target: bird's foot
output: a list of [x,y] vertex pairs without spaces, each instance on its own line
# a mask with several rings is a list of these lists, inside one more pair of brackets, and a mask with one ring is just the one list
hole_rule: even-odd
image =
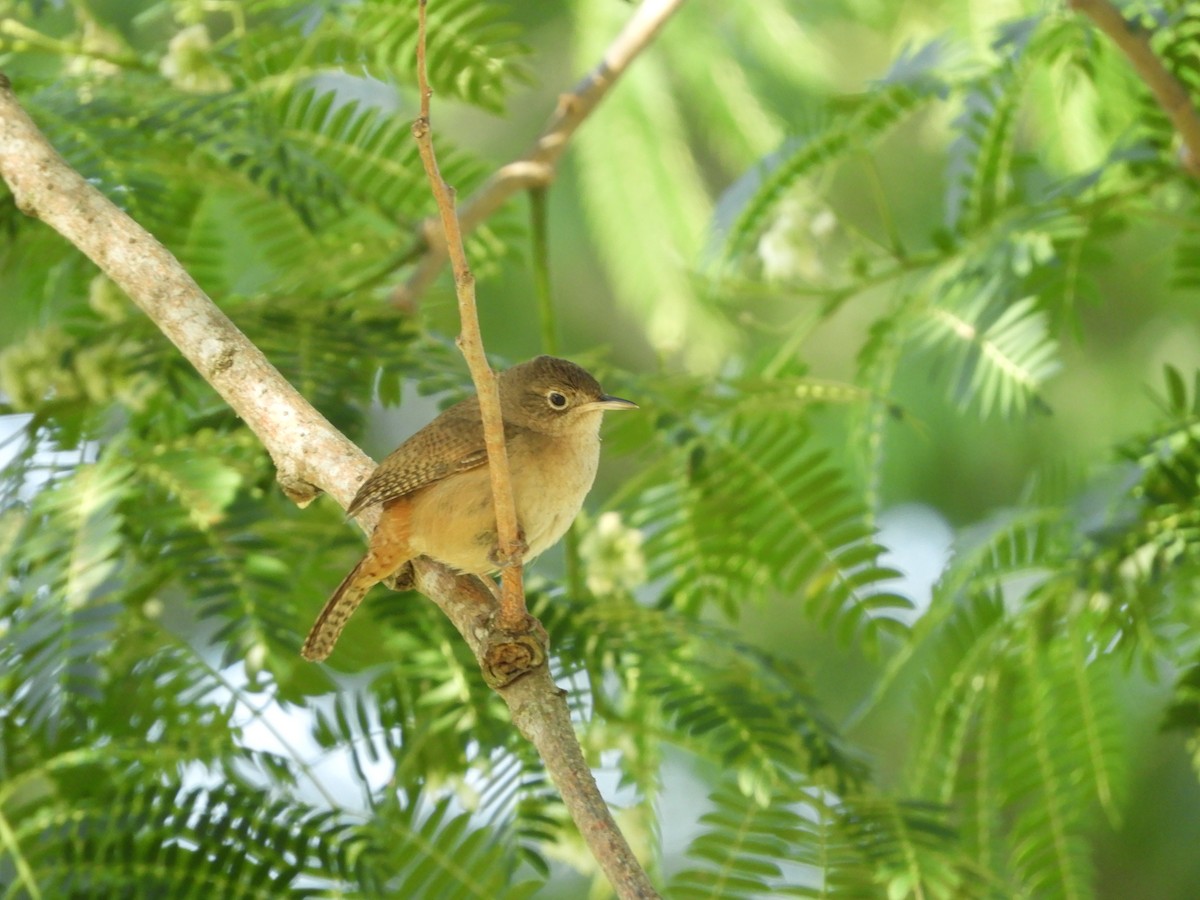
[[384,579],[383,582],[389,588],[396,591],[410,591],[415,590],[415,573],[411,561],[405,563],[391,575]]
[[517,542],[511,553],[506,555],[498,542],[494,543],[488,554],[489,561],[499,568],[520,563],[524,560],[529,548],[525,538],[524,528],[518,526]]

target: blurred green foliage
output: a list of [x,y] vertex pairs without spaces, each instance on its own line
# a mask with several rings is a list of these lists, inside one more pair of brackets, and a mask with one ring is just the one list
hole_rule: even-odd
[[[1029,3],[691,2],[680,11],[574,138],[548,199],[548,253],[531,239],[525,198],[513,199],[469,239],[488,350],[502,363],[536,354],[550,337],[643,411],[607,423],[604,472],[575,542],[538,565],[531,604],[546,625],[583,739],[652,875],[670,897],[1193,897],[1200,823],[1200,382],[1200,186],[1180,168],[1178,137],[1125,60],[1087,21],[1060,7]],[[4,193],[0,207],[0,380],[6,429],[0,511],[0,886],[7,897],[175,896],[216,887],[222,896],[578,897],[595,873],[539,764],[432,605],[378,593],[352,622],[328,668],[303,663],[297,652],[309,622],[360,546],[331,502],[297,511],[275,488],[269,459],[233,414],[109,281]],[[388,303],[420,249],[416,226],[434,211],[413,145],[415,5],[404,1],[0,0],[0,64],[23,104],[67,160],[156,235],[293,383],[336,424],[379,455],[467,385],[448,277],[407,311]],[[530,143],[560,92],[599,60],[632,8],[615,0],[578,0],[553,6],[429,0],[434,126],[443,171],[462,197]],[[1194,102],[1200,99],[1200,3],[1128,4]],[[547,263],[554,292],[539,303],[535,271]],[[923,524],[933,520],[952,533],[950,553]]]

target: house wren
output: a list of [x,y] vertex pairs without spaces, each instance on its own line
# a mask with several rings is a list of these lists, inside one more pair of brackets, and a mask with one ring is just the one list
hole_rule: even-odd
[[[346,623],[372,586],[390,576],[415,557],[428,556],[461,572],[482,575],[496,570],[497,529],[478,397],[471,397],[449,408],[393,451],[361,486],[347,511],[350,516],[376,502],[384,506],[365,555],[344,579],[322,609],[300,652],[307,660],[320,661],[329,655]],[[636,409],[633,402],[605,394],[594,377],[573,362],[542,355],[504,371],[497,377],[517,520],[525,546],[523,561],[536,556],[559,540],[578,513],[595,477],[599,455],[599,428],[604,410]]]

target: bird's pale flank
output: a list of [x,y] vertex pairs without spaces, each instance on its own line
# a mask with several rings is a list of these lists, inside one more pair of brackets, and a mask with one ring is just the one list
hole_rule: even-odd
[[[347,621],[369,589],[420,555],[435,559],[463,573],[484,574],[496,569],[497,532],[478,398],[471,397],[446,410],[390,454],[361,486],[347,511],[351,515],[375,503],[384,507],[365,556],[344,579],[322,609],[301,650],[306,659],[320,661],[328,657]],[[543,355],[501,372],[498,383],[517,519],[527,548],[523,559],[535,557],[560,539],[579,511],[595,477],[599,455],[599,428],[604,411],[637,408],[633,402],[605,394],[594,377],[575,363]]]

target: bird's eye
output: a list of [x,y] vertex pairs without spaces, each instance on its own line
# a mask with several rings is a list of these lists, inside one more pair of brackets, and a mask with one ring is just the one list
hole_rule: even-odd
[[567,405],[567,399],[563,393],[556,391],[552,391],[547,394],[547,400],[552,407],[559,410],[564,409]]

